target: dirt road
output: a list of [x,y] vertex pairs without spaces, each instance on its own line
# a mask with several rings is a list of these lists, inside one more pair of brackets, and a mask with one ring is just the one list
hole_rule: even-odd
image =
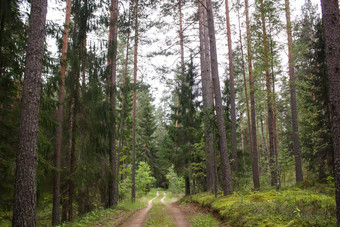
[[178,227],[189,227],[191,226],[183,213],[183,212],[172,203],[167,203],[164,201],[166,197],[166,193],[164,191],[163,194],[163,198],[161,199],[161,203],[163,203],[166,207],[167,205],[168,210],[170,214],[173,218],[175,222],[175,226]]
[[155,197],[149,201],[147,207],[144,208],[138,211],[131,216],[121,227],[142,227],[144,224],[148,213],[152,207],[152,203],[154,199],[155,199],[159,196],[159,192],[157,191],[156,197]]

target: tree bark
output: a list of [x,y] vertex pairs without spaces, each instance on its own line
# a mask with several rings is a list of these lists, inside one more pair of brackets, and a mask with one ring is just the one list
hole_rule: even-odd
[[231,119],[232,131],[231,129],[232,137],[232,168],[235,174],[237,175],[238,170],[237,153],[237,145],[236,124],[236,117],[235,96],[234,75],[233,55],[232,42],[230,24],[230,22],[228,0],[225,0],[226,16],[227,31],[228,43],[228,55],[229,59],[230,87],[231,111]]
[[59,102],[57,112],[57,120],[58,126],[56,130],[55,147],[55,166],[56,170],[54,174],[53,202],[52,217],[52,225],[54,226],[60,224],[60,184],[61,158],[62,136],[63,114],[64,99],[65,93],[65,85],[66,63],[68,43],[69,29],[71,10],[71,0],[67,0],[66,10],[63,39],[62,48],[61,59],[60,76],[60,80],[58,102]]
[[206,164],[206,168],[207,190],[215,194],[217,193],[216,168],[215,157],[216,155],[214,147],[214,140],[213,126],[211,123],[210,119],[213,115],[211,109],[213,105],[213,100],[211,86],[212,86],[211,77],[210,65],[209,44],[209,40],[206,23],[207,21],[205,8],[206,6],[206,1],[205,0],[198,2],[199,10],[199,27],[200,49],[201,75],[202,86],[203,106],[205,114],[204,117],[204,130],[205,142]]
[[117,160],[116,155],[116,86],[117,52],[117,47],[118,25],[118,0],[111,0],[110,13],[110,27],[108,57],[108,77],[110,102],[109,106],[110,106],[110,131],[109,145],[110,145],[109,157],[111,176],[109,182],[109,201],[108,206],[110,207],[117,206],[118,200],[118,189],[116,171]]
[[136,0],[135,11],[135,37],[134,42],[135,40],[134,47],[134,81],[133,102],[133,131],[132,152],[132,182],[131,195],[131,199],[134,203],[135,199],[135,158],[136,154],[135,150],[136,130],[136,106],[137,96],[136,92],[137,80],[137,70],[138,50],[138,8],[139,0]]
[[250,139],[252,143],[251,149],[252,159],[252,165],[253,181],[255,190],[258,190],[260,187],[259,172],[258,159],[256,148],[257,148],[256,133],[257,135],[256,128],[256,119],[255,106],[254,85],[253,71],[252,60],[251,37],[250,32],[249,19],[248,4],[248,0],[245,0],[246,23],[247,35],[247,44],[248,66],[249,76],[250,92],[251,114],[251,120],[252,124],[251,133],[252,135]]
[[31,12],[29,20],[29,27],[28,42],[25,69],[25,74],[22,101],[19,135],[19,147],[16,158],[16,168],[14,198],[13,216],[12,225],[20,227],[23,226],[36,226],[36,187],[37,155],[37,140],[38,130],[40,97],[41,87],[41,76],[43,59],[45,36],[45,28],[47,8],[47,0],[32,0],[31,5]]
[[291,105],[292,119],[293,133],[292,138],[293,136],[293,147],[295,158],[295,164],[296,182],[300,182],[303,181],[302,161],[301,154],[299,137],[298,124],[298,117],[296,97],[296,85],[294,67],[293,43],[292,38],[292,32],[291,30],[292,26],[290,18],[290,5],[289,0],[285,0],[285,6],[287,27],[288,49],[289,69],[290,83]]
[[333,145],[334,153],[334,169],[336,204],[336,212],[337,222],[340,226],[340,60],[340,45],[339,47],[340,39],[340,25],[339,4],[338,0],[321,0],[325,41],[326,41],[326,58],[328,74],[329,84],[330,88],[329,93],[331,106],[332,124]]
[[232,194],[233,192],[232,184],[231,179],[231,173],[228,152],[225,126],[221,95],[219,78],[218,71],[218,66],[216,44],[215,31],[213,13],[211,0],[207,0],[207,10],[208,24],[210,43],[210,59],[212,75],[212,79],[214,91],[215,99],[215,107],[217,118],[217,122],[219,134],[220,155],[221,160],[222,178],[222,186],[224,195]]

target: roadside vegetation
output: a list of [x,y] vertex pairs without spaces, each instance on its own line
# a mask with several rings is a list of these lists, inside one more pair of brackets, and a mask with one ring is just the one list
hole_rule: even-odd
[[282,188],[280,191],[265,189],[258,191],[242,191],[236,192],[232,195],[223,196],[220,192],[216,197],[210,193],[201,193],[184,198],[182,202],[189,203],[196,203],[204,207],[208,207],[220,217],[227,226],[336,226],[334,193],[329,185],[317,185],[312,187],[300,187]]

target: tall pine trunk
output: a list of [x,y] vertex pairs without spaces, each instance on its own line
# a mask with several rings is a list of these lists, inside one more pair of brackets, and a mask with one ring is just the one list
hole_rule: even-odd
[[[251,121],[250,113],[249,102],[247,84],[246,73],[244,57],[243,46],[241,29],[240,16],[238,11],[238,20],[239,34],[239,38],[241,54],[241,59],[242,63],[241,64],[242,68],[243,78],[245,93],[246,104],[247,114],[247,121],[249,137],[249,146],[251,152],[252,150],[252,139],[251,141],[252,133],[251,126],[250,119]],[[244,145],[243,148],[244,150]],[[243,137],[243,134],[242,135]]]
[[217,123],[219,134],[220,156],[221,160],[222,178],[222,183],[223,191],[224,195],[231,194],[233,193],[231,178],[231,173],[228,152],[225,126],[221,95],[220,84],[218,72],[218,66],[216,44],[215,31],[213,13],[211,0],[207,0],[207,9],[208,25],[210,41],[210,58],[212,77],[215,99],[215,107],[217,119]]
[[116,172],[116,167],[117,163],[116,156],[116,86],[117,52],[117,47],[118,25],[118,0],[111,0],[110,13],[110,20],[108,57],[108,74],[109,100],[110,114],[109,125],[110,129],[109,138],[109,159],[111,176],[109,182],[109,197],[108,206],[110,207],[117,206],[118,200],[118,188]]
[[255,190],[258,190],[260,187],[259,171],[259,167],[258,162],[259,158],[257,154],[256,147],[257,149],[256,133],[257,135],[256,128],[256,117],[255,108],[254,81],[253,74],[252,57],[251,40],[249,20],[248,4],[248,0],[245,0],[246,23],[247,35],[247,44],[248,66],[249,76],[250,92],[251,114],[251,124],[252,122],[251,133],[252,135],[250,139],[252,144],[251,148],[252,160],[252,166],[253,182]]
[[137,70],[138,50],[138,5],[139,1],[137,0],[136,0],[135,5],[135,37],[134,42],[135,40],[134,47],[134,81],[133,102],[133,117],[132,122],[133,126],[133,130],[132,151],[132,182],[131,195],[131,199],[134,203],[135,199],[135,193],[136,195],[135,188],[135,159],[136,153],[135,149],[136,131],[136,108],[137,96],[136,92],[137,80]]
[[230,24],[230,22],[228,0],[225,0],[226,16],[227,31],[228,43],[228,55],[229,59],[230,87],[231,111],[231,119],[232,131],[231,129],[232,137],[232,168],[235,174],[237,175],[238,168],[237,155],[237,145],[236,124],[236,117],[235,96],[234,75],[233,55],[232,42]]
[[273,101],[273,96],[271,88],[271,83],[269,69],[268,45],[266,29],[265,18],[265,14],[264,9],[263,0],[260,0],[261,19],[262,23],[262,36],[264,52],[264,61],[265,67],[266,85],[267,99],[268,113],[268,124],[269,138],[269,142],[270,158],[269,163],[270,161],[271,181],[271,185],[273,186],[277,186],[278,182],[277,175],[277,168],[275,158],[276,148],[275,144],[274,125]]
[[53,199],[52,220],[52,225],[54,226],[60,224],[60,181],[61,159],[62,136],[63,116],[63,111],[65,91],[65,82],[66,66],[66,62],[68,43],[69,29],[71,10],[71,0],[67,0],[65,21],[62,48],[61,62],[60,73],[60,80],[58,101],[59,101],[57,112],[57,120],[58,126],[56,130],[55,147],[55,167],[56,169],[54,177]]
[[325,39],[326,45],[326,58],[328,74],[329,84],[329,94],[331,106],[332,124],[333,145],[334,153],[334,169],[336,205],[336,212],[337,222],[340,226],[340,60],[340,45],[339,47],[340,39],[340,27],[339,4],[338,0],[321,0],[323,20],[324,32]]
[[303,181],[302,161],[301,154],[299,137],[298,124],[298,117],[296,97],[296,85],[294,67],[293,43],[292,38],[292,32],[291,30],[292,26],[290,18],[290,5],[289,0],[285,0],[285,5],[287,28],[288,47],[289,69],[289,75],[290,79],[289,79],[291,99],[292,127],[293,125],[293,147],[295,158],[295,164],[296,182],[300,182]]
[[31,5],[31,11],[29,21],[29,27],[28,42],[25,67],[25,74],[23,90],[19,136],[19,147],[16,158],[16,171],[15,180],[14,201],[12,225],[20,227],[23,226],[36,226],[36,189],[37,153],[37,141],[39,116],[39,112],[41,85],[41,76],[43,59],[45,36],[45,28],[47,8],[47,0],[32,0]]
[[205,8],[206,6],[206,1],[204,0],[202,2],[198,2],[199,10],[199,27],[200,49],[201,74],[202,88],[203,103],[204,113],[204,130],[205,142],[206,164],[206,170],[207,190],[215,194],[217,193],[216,155],[214,147],[214,130],[210,118],[214,117],[211,109],[213,105],[213,99],[211,85],[212,87],[211,76],[210,64],[209,45],[209,41],[208,32],[206,24],[207,20]]

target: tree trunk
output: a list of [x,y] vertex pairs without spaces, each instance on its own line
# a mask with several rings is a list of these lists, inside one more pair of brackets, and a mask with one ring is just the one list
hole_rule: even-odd
[[54,226],[60,224],[60,182],[61,160],[62,134],[63,116],[63,110],[65,91],[65,86],[66,62],[68,43],[69,29],[71,10],[71,0],[67,0],[65,21],[62,48],[60,75],[59,95],[58,99],[59,103],[57,111],[57,120],[58,126],[56,130],[55,147],[55,167],[56,169],[54,177],[53,199],[52,220],[52,225]]
[[[118,182],[117,182],[119,185],[120,173],[120,158],[123,147],[123,131],[124,127],[125,113],[126,97],[124,93],[125,87],[126,87],[128,71],[129,48],[130,40],[130,31],[128,31],[126,47],[125,63],[124,68],[124,75],[122,87],[122,104],[121,111],[122,111],[120,124],[119,133],[120,138],[118,148],[117,163],[117,167],[116,174]],[[130,21],[130,10],[129,12],[129,23]]]
[[19,147],[16,159],[16,168],[14,198],[13,216],[12,225],[20,227],[23,226],[36,226],[36,187],[37,155],[37,141],[39,116],[39,112],[41,85],[41,76],[43,59],[45,35],[45,27],[47,8],[47,0],[32,0],[31,5],[31,12],[29,20],[29,27],[28,42],[25,69],[25,74],[22,101],[19,135]]
[[[183,34],[182,17],[182,0],[178,0],[179,14],[179,29],[180,45],[181,69],[181,82],[183,82],[184,78],[185,65],[184,60],[184,38]],[[179,112],[179,98],[177,94],[177,105],[176,116],[178,116]],[[178,126],[178,118],[176,121],[176,129]]]
[[265,19],[263,1],[264,0],[260,0],[261,13],[262,29],[262,35],[264,50],[264,58],[265,68],[267,96],[268,116],[268,122],[269,140],[270,148],[269,146],[270,154],[270,161],[269,159],[270,164],[271,176],[271,185],[273,186],[277,186],[278,181],[277,180],[277,168],[275,158],[275,143],[274,136],[275,138],[273,127],[274,123],[273,114],[273,106],[272,108],[273,102],[273,95],[271,89],[271,84],[269,70],[268,49],[268,44],[266,30]]
[[[246,102],[247,114],[247,121],[249,137],[249,146],[251,153],[252,151],[252,143],[251,139],[252,133],[251,129],[250,116],[248,93],[246,75],[245,63],[244,58],[243,46],[241,30],[240,16],[238,11],[238,17],[239,35],[239,39],[241,52],[242,64],[242,68],[244,85]],[[243,147],[244,149],[244,144]],[[243,134],[242,135],[243,137]]]
[[257,135],[256,128],[256,119],[255,106],[254,87],[253,68],[252,63],[252,59],[251,38],[250,33],[248,5],[248,0],[245,0],[246,23],[247,35],[247,46],[248,64],[249,76],[250,92],[251,114],[251,121],[252,125],[251,132],[252,135],[250,139],[252,144],[251,148],[252,160],[252,165],[253,181],[255,190],[258,190],[260,187],[259,172],[258,159],[256,148],[257,148],[256,133]]
[[290,79],[289,79],[291,99],[292,124],[293,128],[293,147],[295,158],[295,164],[296,182],[300,182],[303,181],[302,161],[301,154],[299,137],[298,124],[298,117],[296,97],[296,90],[294,66],[293,44],[292,37],[292,33],[291,29],[292,27],[290,17],[290,5],[289,0],[285,0],[285,6],[287,26],[288,49],[289,67],[289,73]]
[[214,139],[213,126],[210,121],[210,119],[213,115],[211,109],[213,105],[213,100],[211,87],[212,85],[210,77],[211,77],[209,53],[209,40],[208,33],[206,27],[206,12],[204,9],[206,6],[206,1],[204,0],[202,2],[198,2],[199,10],[199,26],[200,50],[201,70],[201,74],[203,103],[204,113],[205,111],[204,120],[204,130],[205,142],[206,164],[206,168],[207,190],[215,194],[217,193],[216,170],[215,158]]
[[117,58],[117,46],[118,24],[117,20],[118,16],[118,0],[111,0],[110,13],[110,27],[108,57],[108,72],[109,94],[110,98],[109,102],[110,110],[110,134],[109,143],[110,147],[109,156],[111,176],[109,182],[109,201],[108,206],[110,207],[117,206],[118,198],[118,189],[116,171],[117,160],[116,159],[116,80]]
[[338,0],[321,0],[323,20],[324,32],[325,39],[326,43],[326,57],[328,73],[329,85],[330,86],[329,93],[331,106],[332,124],[333,145],[334,151],[334,170],[336,202],[336,211],[337,223],[340,224],[340,60],[340,45],[339,47],[340,39],[340,27],[339,4]]
[[229,62],[230,84],[230,88],[231,110],[231,119],[232,131],[231,129],[232,137],[232,168],[235,174],[237,175],[238,170],[237,153],[237,149],[236,120],[236,116],[235,97],[234,76],[233,56],[232,43],[230,24],[229,11],[228,0],[225,0],[226,16],[227,31],[228,43],[228,52]]
[[211,0],[207,0],[207,9],[208,25],[210,41],[210,51],[212,78],[214,90],[215,100],[215,106],[217,118],[217,122],[219,134],[219,138],[222,173],[222,182],[223,192],[225,195],[233,193],[231,178],[231,173],[228,152],[225,126],[221,95],[219,78],[218,71],[218,66],[216,45],[215,32],[213,13]]
[[137,79],[137,70],[138,50],[138,6],[139,2],[140,1],[136,0],[135,11],[135,29],[134,58],[134,81],[133,102],[133,130],[132,151],[132,182],[131,195],[131,199],[134,203],[135,199],[135,157],[136,155],[135,150],[136,130],[136,102],[137,97],[136,93]]
[[185,176],[185,196],[189,196],[190,194],[190,180],[189,176]]

